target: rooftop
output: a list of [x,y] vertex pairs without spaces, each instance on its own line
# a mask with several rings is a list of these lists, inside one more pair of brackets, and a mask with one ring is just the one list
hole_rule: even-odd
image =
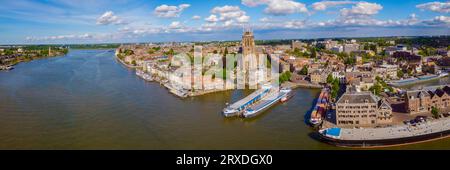
[[378,100],[376,96],[369,92],[345,92],[341,97],[336,103],[338,104],[347,103],[355,103],[353,104],[360,103],[378,103],[379,100]]

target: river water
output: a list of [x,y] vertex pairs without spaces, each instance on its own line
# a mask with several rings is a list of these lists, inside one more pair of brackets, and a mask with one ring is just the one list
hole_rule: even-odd
[[[320,91],[309,89],[296,89],[296,95],[286,103],[277,105],[256,118],[249,120],[222,117],[220,111],[225,107],[225,103],[235,101],[250,93],[250,91],[239,90],[215,93],[187,99],[177,98],[157,83],[144,81],[136,76],[134,71],[126,68],[116,61],[112,50],[71,50],[67,56],[37,60],[17,65],[14,70],[0,73],[0,149],[340,149],[317,141],[311,137],[312,129],[305,124],[305,113],[310,109],[314,99]],[[450,149],[450,139],[395,148],[391,149]]]

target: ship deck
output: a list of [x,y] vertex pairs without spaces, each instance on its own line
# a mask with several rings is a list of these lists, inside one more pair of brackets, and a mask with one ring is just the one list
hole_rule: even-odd
[[234,103],[227,107],[228,108],[238,110],[243,107],[247,106],[248,105],[258,96],[264,93],[268,93],[266,92],[270,89],[259,89],[242,99]]
[[378,140],[391,139],[411,137],[429,134],[439,132],[446,131],[450,129],[450,118],[441,118],[437,120],[426,121],[428,122],[417,123],[415,126],[409,125],[399,125],[390,127],[376,128],[352,128],[354,129],[346,128],[340,128],[340,133],[338,139],[341,140]]
[[281,97],[287,93],[282,92],[276,93],[277,92],[270,94],[262,99],[258,102],[252,105],[247,109],[251,110],[249,109],[253,110],[258,111],[262,109],[272,102],[274,100],[280,100]]

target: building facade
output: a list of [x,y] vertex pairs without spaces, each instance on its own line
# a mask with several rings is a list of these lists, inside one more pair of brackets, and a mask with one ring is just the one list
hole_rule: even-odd
[[347,127],[371,126],[388,123],[392,123],[392,109],[389,103],[382,99],[380,99],[371,93],[369,92],[347,92],[341,96],[341,97],[336,103],[336,123],[338,126]]
[[435,107],[439,109],[446,109],[449,107],[450,103],[450,86],[446,86],[441,89],[431,90],[419,90],[407,91],[405,97],[405,101],[406,111],[411,114],[414,114],[430,112],[433,107]]

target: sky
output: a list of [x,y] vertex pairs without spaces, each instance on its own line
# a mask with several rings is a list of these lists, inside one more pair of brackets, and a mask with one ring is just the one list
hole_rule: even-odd
[[403,36],[440,35],[450,35],[450,1],[416,0],[370,0],[364,1],[342,0],[206,0],[12,0],[0,0],[0,44],[62,44],[85,43],[119,43],[142,42],[164,42],[175,41],[179,42],[204,41],[239,40],[242,34],[243,29],[250,29],[254,31],[255,39],[298,39],[348,37]]

